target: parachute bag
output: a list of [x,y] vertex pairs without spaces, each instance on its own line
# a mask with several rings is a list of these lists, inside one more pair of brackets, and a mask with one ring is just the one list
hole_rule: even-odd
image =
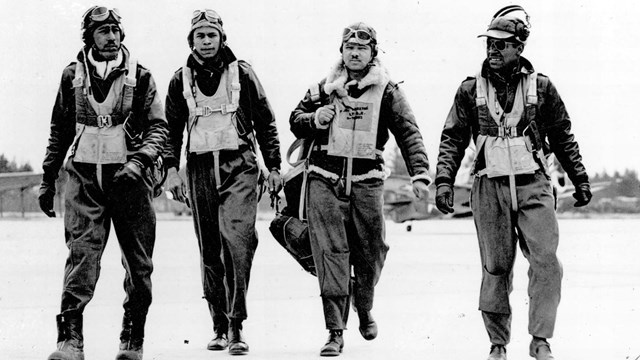
[[[308,163],[308,156],[313,145],[312,141],[305,155],[303,152],[304,144],[304,139],[297,139],[290,147],[287,154],[287,161],[294,167],[283,176],[283,191],[285,196],[286,206],[282,211],[277,211],[275,218],[271,221],[269,229],[276,241],[302,266],[304,270],[315,276],[316,276],[316,269],[312,254],[307,222],[304,215],[305,211],[306,187]],[[294,164],[289,161],[292,153],[300,147],[300,157]]]

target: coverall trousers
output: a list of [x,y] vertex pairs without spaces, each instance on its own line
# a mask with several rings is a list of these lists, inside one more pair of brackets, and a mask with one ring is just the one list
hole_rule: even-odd
[[346,196],[344,182],[339,180],[333,181],[311,172],[308,180],[307,203],[307,213],[312,251],[318,277],[324,312],[326,328],[333,330],[346,328],[349,310],[351,279],[351,266],[353,266],[354,279],[352,286],[354,305],[357,309],[367,311],[372,309],[375,286],[379,280],[389,247],[385,241],[385,225],[382,211],[383,205],[383,180],[373,179],[352,183],[351,194]]
[[[102,165],[102,176],[94,164],[76,163],[71,159],[66,162],[65,168],[69,176],[66,186],[64,223],[66,242],[69,252],[65,268],[61,311],[65,313],[69,312],[81,314],[93,295],[100,272],[100,263],[109,235],[112,221],[122,253],[122,261],[125,271],[124,287],[126,295],[123,305],[126,317],[134,321],[138,329],[143,330],[147,312],[152,300],[151,275],[153,270],[152,257],[155,241],[156,218],[152,202],[152,187],[146,176],[139,183],[122,185],[113,183],[113,175],[123,165],[119,164]],[[97,180],[101,177],[101,185]]]
[[475,178],[471,194],[471,205],[478,237],[483,271],[479,305],[491,343],[505,345],[510,342],[511,310],[509,295],[512,290],[513,267],[516,254],[516,244],[519,240],[520,247],[529,264],[528,276],[529,316],[529,333],[534,336],[545,338],[552,338],[561,291],[562,266],[556,254],[559,238],[554,199],[550,182],[540,170],[535,174],[516,175],[518,210],[512,211],[508,177],[488,178],[484,176]]
[[258,244],[258,239],[255,227],[257,207],[257,191],[258,169],[255,155],[249,148],[243,150],[229,150],[221,151],[219,168],[220,182],[216,181],[213,153],[190,154],[187,161],[188,177],[195,229],[198,240],[201,258],[201,271],[204,296],[208,303],[214,326],[214,331],[227,332],[230,317],[241,321],[247,318],[247,310],[246,299],[253,257]]

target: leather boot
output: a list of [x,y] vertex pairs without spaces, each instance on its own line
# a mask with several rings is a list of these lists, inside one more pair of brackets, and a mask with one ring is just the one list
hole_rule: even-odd
[[540,338],[534,337],[530,344],[530,356],[535,358],[537,360],[553,360],[555,359],[551,352],[550,345],[544,338]]
[[507,360],[506,349],[507,348],[503,345],[493,344],[491,347],[490,354],[487,360]]
[[229,354],[232,355],[243,355],[249,353],[249,347],[244,338],[242,334],[242,320],[238,319],[231,319],[230,323],[228,336]]
[[343,330],[329,330],[329,336],[327,341],[323,347],[322,347],[320,352],[320,356],[339,356],[342,351],[344,345],[343,334]]
[[144,328],[145,319],[138,319],[134,320],[126,314],[123,319],[122,330],[120,336],[120,341],[119,350],[116,357],[116,360],[142,360],[143,356]]
[[52,353],[48,358],[48,360],[84,360],[83,345],[83,337],[82,330],[83,322],[82,315],[67,313],[69,314],[60,314],[56,316],[58,334],[57,343],[57,350]]
[[359,323],[359,330],[362,336],[366,340],[372,340],[377,337],[378,331],[377,325],[375,321],[372,316],[370,311],[358,311]]
[[226,349],[228,345],[227,333],[225,332],[216,332],[214,338],[208,343],[207,348],[208,350],[217,351]]

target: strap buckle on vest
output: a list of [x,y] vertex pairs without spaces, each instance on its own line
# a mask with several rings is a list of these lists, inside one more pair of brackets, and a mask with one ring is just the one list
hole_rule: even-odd
[[206,117],[211,115],[215,110],[208,106],[205,106],[201,107],[197,107],[195,110],[195,115],[198,116],[202,116]]
[[97,124],[99,128],[104,128],[104,127],[108,128],[112,126],[112,119],[111,115],[97,115]]
[[498,129],[498,137],[505,138],[505,137],[514,138],[518,136],[517,131],[517,127],[511,127],[499,126]]

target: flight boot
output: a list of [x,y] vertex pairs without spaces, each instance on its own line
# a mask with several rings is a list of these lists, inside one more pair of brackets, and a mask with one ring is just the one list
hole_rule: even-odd
[[362,336],[366,340],[372,340],[376,338],[378,333],[378,328],[376,323],[372,316],[370,311],[359,311],[357,312],[359,319],[359,330]]
[[242,319],[231,319],[229,326],[228,339],[228,347],[230,355],[246,355],[249,351],[249,347],[244,338],[242,332]]
[[493,344],[490,350],[490,354],[487,360],[507,360],[506,349],[505,345]]
[[50,355],[49,354],[48,360],[84,360],[83,343],[83,336],[82,332],[83,322],[82,315],[68,313],[66,314],[60,314],[56,316],[58,334],[57,343],[57,350]]
[[336,356],[340,355],[344,346],[343,330],[329,330],[329,336],[327,341],[320,351],[320,356],[329,357]]
[[550,345],[544,338],[533,337],[533,338],[530,344],[530,356],[535,358],[537,360],[553,360],[555,359],[551,352]]
[[120,336],[119,350],[116,356],[116,360],[143,360],[144,327],[144,319],[139,319],[135,321],[129,316],[125,315],[123,319],[122,328]]

